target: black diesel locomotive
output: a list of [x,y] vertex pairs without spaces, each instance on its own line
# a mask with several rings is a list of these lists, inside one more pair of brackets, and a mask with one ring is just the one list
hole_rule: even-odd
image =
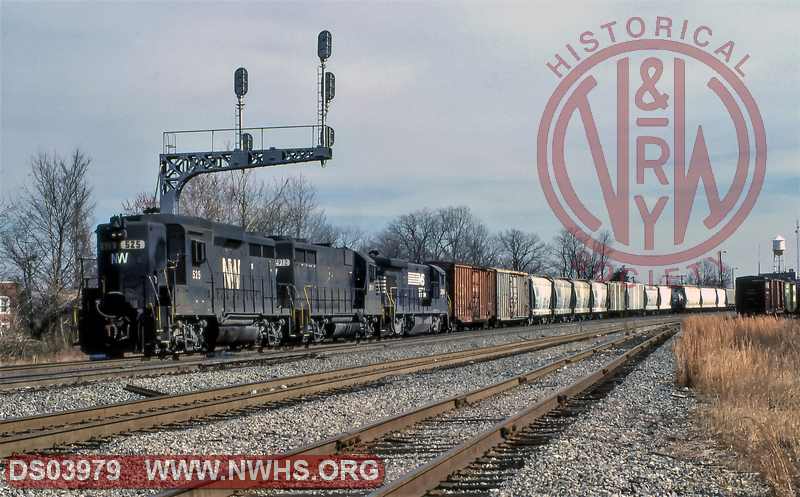
[[172,354],[183,351],[212,351],[221,344],[233,348],[274,346],[287,342],[317,342],[327,339],[367,337],[382,333],[399,335],[445,331],[449,328],[446,284],[443,271],[436,266],[422,265],[327,245],[248,232],[237,227],[170,213],[115,217],[97,228],[98,279],[83,289],[79,329],[81,346],[86,353],[113,356],[129,351],[151,354]]

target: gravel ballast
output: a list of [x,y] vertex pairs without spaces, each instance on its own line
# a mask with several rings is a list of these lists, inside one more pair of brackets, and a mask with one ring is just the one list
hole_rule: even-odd
[[[272,380],[278,378],[434,354],[458,351],[548,336],[553,336],[580,332],[579,327],[551,326],[534,326],[516,330],[510,333],[494,333],[490,330],[483,334],[469,335],[459,338],[455,334],[453,340],[432,342],[421,339],[412,339],[405,342],[391,341],[382,350],[373,348],[345,353],[323,352],[312,358],[283,363],[179,374],[167,374],[155,377],[139,378],[122,378],[77,386],[28,389],[0,394],[0,419],[4,419],[93,407],[113,403],[141,399],[138,395],[126,391],[124,387],[130,384],[169,394],[184,393],[202,389],[221,387],[244,383]],[[594,323],[585,325],[587,332]]]
[[[263,409],[233,418],[199,422],[192,426],[179,429],[143,432],[119,436],[104,442],[93,442],[87,446],[66,448],[69,453],[134,455],[147,454],[273,454],[287,451],[319,440],[419,406],[436,399],[440,399],[530,371],[565,355],[614,338],[619,334],[487,362],[470,364],[465,366],[388,378],[383,381],[352,391],[306,400],[300,403]],[[125,491],[123,495],[153,495],[151,491]],[[0,492],[8,491],[10,495],[26,495],[22,492],[0,487]],[[40,496],[59,495],[57,491],[36,494]],[[103,495],[96,492],[86,492],[91,495]]]
[[690,393],[676,387],[674,380],[675,363],[672,351],[673,339],[653,353],[633,370],[624,381],[586,412],[577,416],[573,424],[535,452],[524,468],[495,495],[504,497],[517,496],[573,496],[577,497],[637,495],[644,496],[768,496],[771,491],[757,475],[739,473],[719,463],[731,460],[733,455],[717,447],[698,430],[693,420],[699,405]]

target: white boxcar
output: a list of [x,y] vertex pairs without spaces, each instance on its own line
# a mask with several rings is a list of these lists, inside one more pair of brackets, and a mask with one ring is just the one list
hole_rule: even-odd
[[573,290],[571,281],[567,279],[555,278],[551,281],[553,281],[554,294],[555,298],[553,305],[554,314],[558,316],[568,315],[572,313],[572,292]]
[[701,308],[701,292],[699,287],[687,286],[682,287],[685,298],[685,309],[697,309]]
[[732,288],[728,289],[725,289],[726,299],[726,304],[728,308],[735,308],[735,290]]
[[608,296],[608,311],[614,313],[621,313],[625,311],[625,284],[622,282],[615,281],[611,282],[608,282],[607,286]]
[[590,283],[588,281],[576,280],[572,280],[575,301],[574,302],[574,313],[577,315],[585,315],[590,313],[591,311],[590,305],[591,291]]
[[656,286],[646,285],[644,289],[645,293],[645,310],[648,311],[654,312],[659,310],[659,288]]
[[717,303],[717,299],[716,288],[702,287],[700,288],[701,300],[701,307],[704,309],[709,309],[716,308]]
[[497,320],[502,322],[526,320],[529,316],[530,302],[528,293],[529,293],[527,281],[528,277],[527,273],[498,269],[496,271],[497,288],[496,299],[497,304],[496,315]]
[[592,295],[591,296],[591,310],[592,314],[605,314],[608,310],[608,292],[606,282],[590,281]]
[[658,285],[659,297],[659,311],[671,311],[672,294],[672,290],[669,286],[663,285]]
[[552,300],[553,288],[552,280],[545,277],[529,276],[530,288],[530,313],[533,318],[539,320],[546,318],[552,315],[552,308],[551,304]]
[[717,299],[717,303],[716,308],[721,309],[725,309],[727,305],[726,302],[726,294],[725,289],[720,288],[716,288],[715,290]]
[[645,302],[645,285],[641,283],[626,283],[626,310],[630,312],[638,312],[644,310]]

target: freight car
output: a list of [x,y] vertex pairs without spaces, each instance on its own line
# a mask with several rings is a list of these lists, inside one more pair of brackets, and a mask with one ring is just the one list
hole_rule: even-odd
[[702,309],[701,300],[701,289],[698,287],[686,285],[687,286],[677,286],[673,287],[671,297],[672,299],[671,306],[674,312],[679,312],[693,311]]
[[627,282],[629,283],[625,283],[625,310],[627,315],[640,315],[645,313],[645,285],[641,283]]
[[736,305],[735,290],[736,289],[730,288],[725,289],[726,305],[726,309],[735,309]]
[[552,302],[553,308],[553,316],[556,321],[570,321],[573,317],[573,288],[571,280],[563,278],[552,278],[551,280],[553,287],[553,298]]
[[573,280],[573,313],[577,319],[588,319],[591,312],[591,282],[587,280]]
[[496,319],[499,324],[508,324],[526,322],[530,319],[530,300],[528,280],[528,274],[526,273],[495,268],[496,280]]
[[552,280],[546,277],[530,275],[529,279],[530,289],[529,293],[530,299],[530,305],[531,323],[547,323],[553,318],[553,310],[552,306],[553,298],[553,291]]
[[705,287],[700,287],[700,294],[701,308],[704,310],[712,310],[716,309],[717,305],[717,293],[715,288]]
[[659,287],[652,285],[645,285],[645,312],[650,314],[658,312],[659,308]]
[[715,288],[716,296],[716,309],[724,309],[727,307],[726,300],[726,294],[725,289],[721,288]]
[[484,268],[450,262],[437,261],[429,263],[442,269],[446,275],[448,297],[452,307],[451,316],[452,326],[457,329],[480,327],[487,327],[494,322],[496,315],[496,279],[495,270],[488,268]]
[[736,278],[735,289],[736,309],[739,314],[747,315],[766,314],[778,315],[784,313],[785,285],[784,281],[764,276],[743,276]]
[[784,306],[785,312],[793,314],[798,313],[799,307],[797,291],[798,287],[797,282],[787,281],[784,284],[785,291],[784,294]]
[[607,283],[608,303],[608,314],[620,316],[624,314],[626,309],[625,288],[625,282],[613,281]]
[[591,314],[592,318],[604,318],[608,311],[608,288],[607,283],[595,281],[590,281],[591,295]]
[[658,305],[658,309],[660,313],[670,312],[672,309],[671,307],[672,303],[672,288],[668,286],[664,285],[658,285],[658,297],[659,301]]

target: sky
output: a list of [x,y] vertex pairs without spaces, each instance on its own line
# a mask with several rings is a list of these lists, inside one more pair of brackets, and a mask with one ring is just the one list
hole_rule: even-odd
[[[546,202],[537,172],[537,130],[546,104],[560,81],[546,66],[591,29],[605,46],[600,25],[640,15],[651,34],[657,15],[712,28],[712,45],[734,40],[734,59],[749,54],[743,81],[757,103],[765,125],[768,154],[765,183],[754,209],[733,235],[712,251],[725,250],[725,262],[738,267],[737,275],[755,273],[760,250],[762,270],[771,268],[770,241],[779,233],[788,239],[787,265],[795,267],[794,221],[800,214],[800,37],[796,29],[800,14],[797,2],[606,2],[248,2],[1,2],[0,195],[11,198],[27,183],[30,156],[40,151],[63,153],[79,147],[92,157],[91,181],[97,199],[97,223],[118,212],[122,201],[155,187],[164,130],[227,128],[234,126],[233,70],[244,65],[250,73],[244,116],[245,126],[312,124],[316,121],[316,35],[322,28],[333,32],[333,54],[327,67],[336,74],[337,85],[328,120],[337,132],[333,158],[324,169],[317,164],[259,170],[256,176],[265,180],[301,173],[312,180],[331,222],[377,230],[397,215],[419,208],[466,204],[493,229],[519,228],[549,240],[562,226]],[[709,146],[710,159],[724,194],[731,180],[736,156],[735,132],[718,101],[703,93],[704,68],[687,63],[687,96],[689,129],[702,124]],[[598,200],[598,181],[588,161],[584,132],[576,118],[570,121],[566,154],[571,178],[580,197]],[[607,147],[615,141],[613,97],[592,101],[602,143]],[[688,242],[703,240],[702,207],[688,225]],[[307,146],[306,135],[275,135],[274,146]],[[606,65],[594,72],[606,94],[614,96],[608,82],[614,65]],[[652,200],[660,193],[649,182],[639,193]],[[657,242],[672,236],[658,223]],[[637,75],[641,58],[632,57],[631,74]],[[702,185],[696,205],[706,205]]]

